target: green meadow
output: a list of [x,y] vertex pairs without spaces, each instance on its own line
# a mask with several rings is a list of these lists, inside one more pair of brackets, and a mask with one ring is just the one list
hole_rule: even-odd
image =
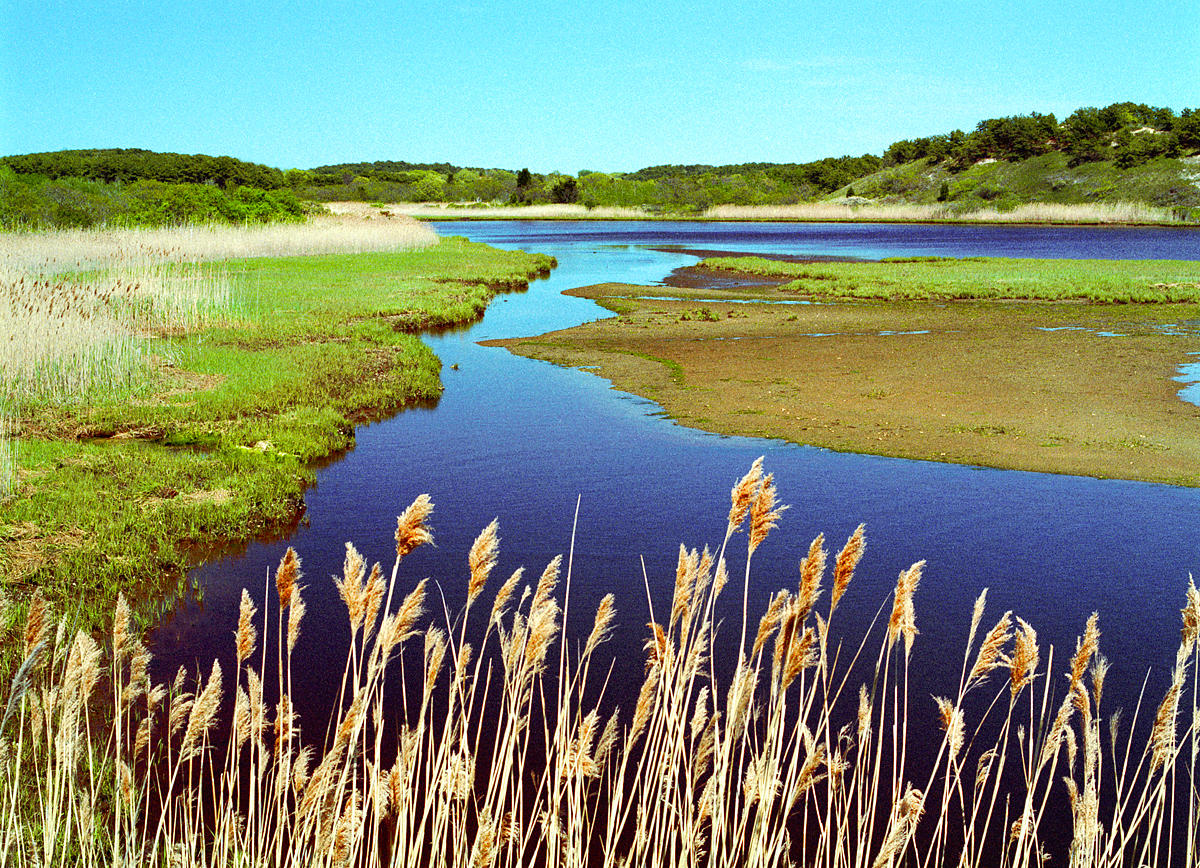
[[[119,592],[148,600],[180,580],[198,554],[284,528],[299,517],[315,464],[353,445],[355,424],[438,398],[440,362],[416,335],[423,329],[463,325],[480,317],[495,292],[521,289],[554,264],[549,257],[500,251],[458,238],[438,239],[426,232],[419,246],[387,251],[241,259],[219,263],[231,303],[211,322],[190,328],[120,329],[120,311],[111,312],[113,328],[129,340],[115,375],[103,351],[113,345],[88,333],[79,338],[98,373],[74,391],[40,390],[27,380],[7,388],[9,425],[17,436],[6,443],[17,454],[0,505],[0,570],[19,599],[38,589],[64,612],[79,606],[108,608]],[[80,310],[107,291],[99,271],[56,276]],[[25,609],[19,604],[9,609],[9,631]],[[85,320],[94,323],[99,315],[89,306]],[[50,370],[28,362],[30,372]]]

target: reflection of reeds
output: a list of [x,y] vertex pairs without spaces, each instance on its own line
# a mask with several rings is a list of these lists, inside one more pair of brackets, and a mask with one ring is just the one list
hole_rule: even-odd
[[[1110,723],[1111,754],[1102,746],[1100,709],[1104,672],[1097,618],[1091,618],[1068,665],[1065,698],[1031,625],[1007,612],[976,642],[987,598],[981,594],[973,611],[959,686],[931,700],[910,694],[908,667],[921,565],[902,571],[883,632],[846,643],[832,629],[833,606],[819,605],[828,557],[821,535],[807,548],[797,589],[775,593],[753,644],[734,660],[714,661],[727,545],[761,498],[759,532],[778,518],[771,478],[757,466],[735,489],[727,540],[716,552],[680,550],[669,615],[651,613],[644,674],[634,708],[612,710],[606,669],[593,656],[612,631],[613,599],[602,599],[585,645],[563,641],[571,578],[558,557],[519,595],[520,570],[501,585],[485,622],[467,617],[486,589],[499,547],[498,526],[487,526],[468,554],[465,606],[422,628],[426,581],[404,594],[397,586],[401,560],[430,539],[428,498],[422,497],[398,521],[396,558],[389,574],[348,546],[340,587],[350,613],[348,653],[339,697],[322,747],[303,735],[290,699],[298,619],[285,628],[282,607],[303,611],[300,561],[290,549],[275,575],[281,608],[271,617],[244,592],[226,680],[220,663],[189,693],[182,671],[171,690],[148,683],[146,649],[132,633],[128,606],[118,603],[105,696],[111,696],[111,733],[88,725],[100,669],[98,643],[58,628],[42,604],[31,606],[24,647],[27,656],[7,699],[9,718],[0,736],[0,865],[64,864],[516,866],[709,866],[805,864],[843,868],[904,865],[1041,866],[1053,836],[1073,866],[1197,864],[1195,755],[1200,744],[1195,668],[1200,654],[1200,594],[1189,584],[1174,679],[1152,722]],[[844,592],[863,548],[861,526],[836,558],[833,585]],[[256,648],[275,646],[273,703]],[[224,683],[235,699],[230,723],[215,718]],[[390,662],[402,682],[383,689]],[[917,752],[910,739],[934,745]]]

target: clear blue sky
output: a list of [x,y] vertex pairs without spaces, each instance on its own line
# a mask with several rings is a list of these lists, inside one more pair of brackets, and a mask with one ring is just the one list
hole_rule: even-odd
[[990,3],[947,0],[914,4],[860,0],[718,3],[705,0],[546,2],[400,0],[395,3],[108,0],[0,0],[0,155],[85,147],[126,147],[232,156],[283,168],[387,159],[574,173],[581,169],[625,171],[662,163],[788,162],[881,151],[897,139],[971,128],[983,118],[1039,111],[1064,117],[1077,107],[1129,100],[1174,108],[1200,107],[1200,4],[1191,0],[996,0]]

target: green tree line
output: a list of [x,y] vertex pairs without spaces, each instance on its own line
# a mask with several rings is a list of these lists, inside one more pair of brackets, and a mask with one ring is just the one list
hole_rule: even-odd
[[257,223],[299,221],[305,217],[306,209],[291,189],[269,190],[246,186],[222,189],[212,184],[170,183],[146,179],[129,182],[106,182],[75,177],[50,178],[43,175],[19,174],[7,165],[0,165],[0,229],[83,228],[101,225],[117,226],[170,225],[185,223]]
[[191,155],[155,152],[141,149],[91,149],[50,152],[4,157],[0,162],[19,174],[42,176],[49,179],[74,178],[106,182],[128,182],[148,180],[174,184],[190,183],[215,185],[219,188],[250,187],[270,190],[285,187],[284,173],[278,169],[225,156]]
[[892,166],[927,158],[934,162],[947,161],[951,168],[960,170],[985,159],[1017,161],[1058,151],[1066,155],[1070,166],[1112,159],[1119,168],[1131,168],[1158,157],[1175,157],[1200,147],[1200,109],[1185,109],[1178,115],[1171,109],[1123,101],[1103,108],[1087,107],[1078,109],[1060,123],[1053,114],[1031,114],[981,120],[969,134],[959,130],[944,134],[895,142],[884,151],[883,165]]

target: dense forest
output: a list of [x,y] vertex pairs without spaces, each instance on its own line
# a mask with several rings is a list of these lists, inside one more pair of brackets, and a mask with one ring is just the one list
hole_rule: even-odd
[[965,211],[984,206],[1005,208],[1029,201],[1082,202],[1123,199],[1170,207],[1191,218],[1200,217],[1200,190],[1186,160],[1200,150],[1200,109],[1169,109],[1124,101],[1102,108],[1082,107],[1060,122],[1053,114],[1035,113],[982,120],[969,133],[962,130],[894,142],[880,155],[830,157],[805,163],[748,163],[732,165],[660,165],[629,172],[580,171],[576,174],[393,161],[364,162],[282,170],[225,156],[187,155],[132,149],[78,150],[0,157],[0,227],[158,224],[184,221],[258,222],[303,217],[302,201],[443,202],[466,204],[579,203],[589,207],[621,206],[692,214],[720,204],[784,205],[837,197],[885,202],[941,201]]

